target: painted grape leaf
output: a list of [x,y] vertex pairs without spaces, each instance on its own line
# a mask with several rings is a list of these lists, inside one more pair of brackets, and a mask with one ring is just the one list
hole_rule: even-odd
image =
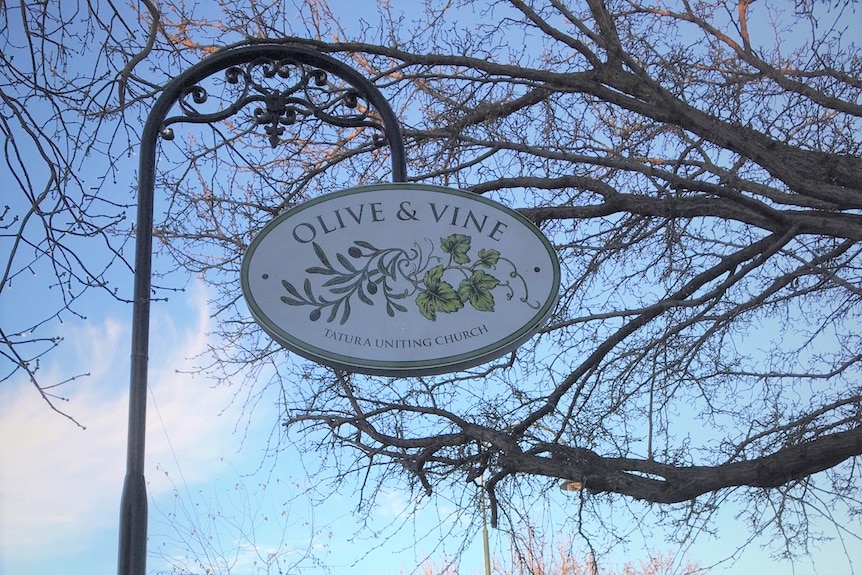
[[478,253],[478,264],[486,268],[490,268],[494,267],[498,263],[500,255],[499,251],[493,249],[489,250],[484,249],[480,249]]
[[494,299],[491,291],[500,283],[498,279],[480,270],[475,270],[470,278],[463,279],[459,285],[458,294],[461,301],[465,303],[469,302],[476,311],[494,311]]
[[468,263],[470,259],[467,253],[470,249],[471,245],[471,237],[461,234],[453,234],[445,238],[441,238],[441,247],[444,252],[450,254],[454,262],[460,265]]
[[426,290],[419,294],[416,299],[416,303],[422,315],[432,321],[436,321],[436,312],[450,313],[455,312],[463,307],[463,303],[455,290],[449,283],[442,281],[442,277],[444,269],[442,265],[438,265],[427,271],[423,279]]

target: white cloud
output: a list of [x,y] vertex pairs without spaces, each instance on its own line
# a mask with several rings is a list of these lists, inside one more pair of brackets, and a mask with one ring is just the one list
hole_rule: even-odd
[[[65,347],[52,360],[63,363],[63,373],[86,370],[92,375],[68,385],[68,401],[61,405],[86,427],[84,431],[50,409],[25,380],[10,383],[0,396],[0,522],[0,554],[8,564],[45,554],[46,547],[55,550],[74,549],[95,532],[115,529],[119,519],[119,503],[124,475],[128,408],[129,325],[112,318],[64,326]],[[174,463],[174,452],[182,463],[184,478],[190,482],[209,476],[228,443],[233,451],[231,416],[217,416],[228,405],[230,389],[210,389],[203,380],[176,372],[190,367],[187,359],[202,351],[209,320],[204,289],[194,288],[182,306],[154,306],[153,332],[160,335],[152,340],[147,438],[147,479],[157,474],[156,463]],[[151,488],[157,492],[169,489],[169,482],[151,481]],[[57,370],[45,365],[46,380]]]

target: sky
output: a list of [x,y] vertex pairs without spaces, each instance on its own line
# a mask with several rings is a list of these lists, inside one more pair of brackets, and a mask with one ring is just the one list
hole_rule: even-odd
[[[371,529],[389,535],[400,525],[405,526],[391,537],[355,536],[357,529],[355,486],[347,486],[323,503],[312,503],[305,493],[315,487],[304,477],[299,456],[287,448],[277,462],[262,461],[264,449],[278,416],[275,397],[264,397],[252,420],[246,418],[232,388],[214,387],[205,378],[192,376],[195,356],[204,351],[211,320],[206,287],[193,278],[185,291],[153,306],[150,353],[146,472],[149,501],[149,572],[170,571],[167,559],[180,563],[190,547],[201,557],[227,555],[235,573],[266,573],[265,562],[270,559],[271,573],[323,573],[315,558],[332,567],[333,574],[370,575],[409,573],[430,553],[437,564],[444,562],[443,551],[434,546],[450,526],[438,524],[449,512],[445,498],[436,499],[427,511],[412,519],[407,494],[394,490],[383,493],[372,515]],[[42,363],[40,373],[46,382],[61,379],[72,373],[89,373],[63,391],[62,408],[86,429],[51,410],[23,376],[0,385],[0,575],[36,575],[61,571],[65,575],[116,573],[119,509],[125,465],[131,319],[131,308],[105,297],[86,301],[86,319],[70,317],[56,329],[66,342]],[[807,561],[795,564],[774,561],[758,542],[746,547],[731,561],[715,564],[742,545],[745,529],[735,522],[733,508],[717,514],[718,538],[697,541],[678,558],[713,567],[710,573],[793,573],[797,575],[849,573],[848,558],[862,557],[862,546],[846,547],[837,542],[825,543]],[[466,526],[473,539],[460,559],[462,575],[484,574],[480,525]],[[4,322],[38,304],[36,298],[0,299],[0,316]],[[506,556],[510,545],[506,534],[491,530],[491,549],[494,556]],[[661,539],[640,543],[643,550],[669,550]],[[134,177],[131,166],[118,176],[124,187]],[[563,511],[570,494],[552,493]],[[457,550],[462,540],[445,541],[447,550]],[[27,280],[15,289],[27,293]]]
[[[285,573],[323,573],[306,555],[309,551],[339,574],[372,575],[410,573],[432,549],[437,518],[433,511],[410,522],[392,539],[353,539],[358,524],[353,512],[357,503],[350,486],[321,505],[311,506],[303,491],[312,487],[303,476],[296,454],[287,449],[273,474],[267,465],[255,474],[276,413],[265,402],[248,429],[229,388],[212,388],[207,381],[182,373],[192,367],[190,359],[203,350],[210,320],[205,286],[194,282],[184,294],[168,303],[154,306],[147,430],[147,478],[150,512],[148,573],[157,573],[169,556],[180,562],[190,544],[202,556],[224,554],[237,563],[232,573],[267,573],[260,568],[270,553],[276,553]],[[48,409],[24,380],[0,390],[0,561],[2,575],[40,575],[51,572],[78,575],[116,572],[119,503],[124,473],[128,386],[129,313],[121,308],[65,326],[64,335],[70,344],[44,370],[63,372],[78,365],[92,374],[75,385],[64,408],[86,427],[85,431]],[[845,549],[835,544],[825,545],[812,562],[794,566],[774,562],[753,544],[734,563],[715,566],[710,573],[794,573],[798,575],[847,573],[847,557],[862,556],[862,547]],[[731,509],[719,516],[719,538],[696,543],[681,558],[707,566],[733,552],[745,530],[733,524]],[[372,528],[385,532],[404,521],[411,507],[404,493],[386,492],[374,513]],[[461,574],[484,573],[479,524],[471,532],[476,537],[462,557]],[[507,536],[491,530],[492,554],[503,557],[508,553]],[[413,548],[414,535],[426,531],[433,535]],[[656,550],[673,551],[660,541],[644,543]],[[551,492],[563,506],[569,494]],[[432,555],[438,565],[445,559],[441,551]],[[461,540],[447,542],[452,550]]]
[[[190,359],[203,350],[209,319],[204,285],[196,283],[175,302],[154,306],[147,433],[147,481],[150,500],[150,573],[164,563],[159,554],[173,556],[185,550],[171,543],[190,535],[191,529],[207,530],[211,514],[222,514],[226,526],[211,530],[222,542],[195,547],[201,551],[234,553],[243,535],[255,529],[258,549],[280,546],[287,566],[302,557],[308,549],[343,573],[394,573],[417,566],[422,549],[397,556],[384,549],[354,568],[349,565],[367,550],[346,541],[356,529],[351,496],[329,498],[325,509],[312,509],[302,492],[308,485],[288,450],[274,478],[268,467],[255,474],[276,413],[265,405],[256,411],[256,420],[247,429],[229,388],[212,388],[206,381],[181,373],[193,367]],[[91,373],[74,386],[63,406],[86,430],[50,410],[25,381],[17,381],[0,392],[0,573],[22,575],[61,571],[71,575],[116,572],[119,502],[125,470],[130,323],[126,313],[112,313],[68,324],[63,333],[69,345],[55,363],[44,367],[43,377],[50,378],[53,370],[72,370],[77,365]],[[375,514],[379,530],[402,518],[409,505],[403,493],[385,493]],[[238,556],[238,561],[262,561],[248,548]],[[381,571],[380,554],[385,556],[389,571]],[[309,541],[312,525],[321,540]],[[396,538],[395,547],[407,547],[407,542]],[[481,547],[476,553],[477,561],[482,560]]]

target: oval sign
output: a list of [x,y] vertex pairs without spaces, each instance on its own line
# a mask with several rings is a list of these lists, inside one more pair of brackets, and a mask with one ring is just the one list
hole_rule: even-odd
[[345,370],[375,375],[410,376],[452,372],[481,364],[515,349],[532,335],[551,313],[558,293],[561,272],[555,251],[542,233],[524,217],[505,206],[472,193],[434,186],[398,183],[353,188],[315,198],[285,212],[264,227],[245,253],[241,274],[242,289],[253,317],[271,337],[287,348],[313,361]]

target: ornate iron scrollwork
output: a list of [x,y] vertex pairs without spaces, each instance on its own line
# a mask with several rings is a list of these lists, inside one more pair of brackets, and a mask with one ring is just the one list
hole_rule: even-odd
[[173,139],[173,133],[169,125],[180,122],[209,123],[222,121],[241,112],[246,107],[254,106],[250,119],[256,124],[262,126],[271,146],[275,149],[283,140],[285,128],[311,118],[338,127],[366,127],[375,130],[375,144],[385,144],[384,127],[379,115],[365,95],[343,79],[317,67],[289,58],[259,58],[244,65],[231,66],[225,70],[225,82],[230,88],[219,98],[220,106],[216,111],[203,111],[201,107],[211,103],[212,99],[205,88],[199,83],[185,88],[177,103],[183,114],[164,119],[162,134],[166,139]]

